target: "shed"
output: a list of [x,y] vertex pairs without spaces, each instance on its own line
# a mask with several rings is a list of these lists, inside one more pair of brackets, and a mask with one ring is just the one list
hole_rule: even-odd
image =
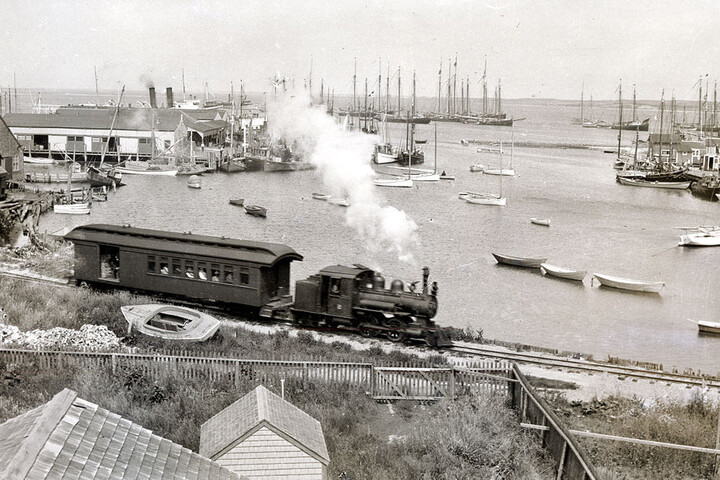
[[53,397],[49,402],[7,421],[0,425],[0,478],[17,480],[28,479],[101,480],[114,479],[233,480],[241,480],[241,476],[182,446],[159,436],[127,419],[80,398],[71,390],[65,389]]
[[223,466],[250,479],[326,479],[329,457],[320,422],[262,386],[258,387],[229,406],[201,425],[200,454],[212,459]]
[[23,171],[23,153],[22,148],[18,140],[8,126],[4,119],[0,116],[0,166],[4,169],[6,173],[5,177],[11,177],[22,178],[24,174]]

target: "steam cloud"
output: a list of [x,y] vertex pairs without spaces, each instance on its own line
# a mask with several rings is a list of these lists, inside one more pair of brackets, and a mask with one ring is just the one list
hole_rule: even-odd
[[295,96],[269,106],[269,128],[274,139],[283,138],[287,145],[293,145],[295,151],[317,166],[321,173],[323,182],[333,196],[348,197],[350,204],[346,212],[346,224],[354,229],[370,251],[387,250],[396,253],[401,261],[412,261],[411,245],[417,241],[416,234],[417,224],[402,211],[390,206],[382,206],[373,182],[374,172],[369,164],[377,137],[356,131],[350,132],[346,131],[324,112],[324,106],[320,108],[310,107],[310,98],[302,91]]

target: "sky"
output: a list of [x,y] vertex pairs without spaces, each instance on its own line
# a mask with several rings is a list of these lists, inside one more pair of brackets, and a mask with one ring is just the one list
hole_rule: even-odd
[[321,82],[338,95],[353,93],[353,74],[357,63],[357,93],[362,94],[367,77],[370,92],[376,91],[381,72],[383,96],[389,67],[392,92],[397,92],[398,69],[404,96],[411,92],[412,74],[415,70],[418,96],[437,97],[439,69],[442,63],[442,87],[445,92],[449,65],[457,60],[458,93],[460,79],[469,79],[471,96],[480,96],[483,67],[487,60],[487,81],[492,91],[500,80],[504,98],[550,98],[579,100],[582,90],[586,99],[615,99],[620,81],[626,93],[635,85],[639,99],[658,100],[661,94],[689,100],[696,99],[699,79],[711,88],[720,75],[720,2],[713,0],[668,1],[500,0],[200,0],[90,0],[0,0],[0,87],[34,88],[95,89],[95,68],[100,90],[115,89],[122,83],[130,90],[141,90],[152,84],[162,93],[167,86],[182,92],[183,74],[187,91],[229,92],[232,84],[237,94],[241,82],[247,92],[273,92],[272,78],[286,77],[298,87],[312,78],[313,94],[319,95]]

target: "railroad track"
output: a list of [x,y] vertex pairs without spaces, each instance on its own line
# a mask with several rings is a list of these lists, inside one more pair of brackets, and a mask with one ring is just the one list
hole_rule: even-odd
[[508,360],[520,363],[526,363],[551,367],[578,370],[587,372],[606,373],[621,376],[650,380],[661,382],[720,388],[720,381],[707,379],[701,377],[668,372],[648,370],[639,367],[621,366],[604,363],[572,359],[552,358],[540,354],[500,351],[478,345],[456,345],[446,350],[453,352]]
[[[720,380],[714,379],[708,379],[698,376],[644,369],[639,367],[612,365],[612,364],[575,359],[551,357],[537,353],[526,353],[507,351],[500,351],[480,345],[456,343],[453,347],[444,349],[456,353],[502,359],[522,363],[590,372],[602,373],[661,382],[720,388]],[[227,309],[218,305],[208,304],[155,294],[142,293],[147,297],[159,301],[170,301],[182,305],[218,313],[235,320],[250,321],[247,317],[235,314]],[[71,282],[30,274],[0,270],[0,276],[28,282],[45,284],[56,287],[76,288]],[[278,323],[278,319],[273,322]]]

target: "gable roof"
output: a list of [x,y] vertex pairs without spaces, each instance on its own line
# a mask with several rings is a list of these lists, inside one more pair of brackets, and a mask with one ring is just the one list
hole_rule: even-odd
[[19,153],[21,147],[17,139],[11,131],[2,116],[0,116],[0,156],[5,157],[12,157]]
[[93,480],[161,478],[183,480],[238,480],[242,477],[212,461],[94,404],[78,398],[75,392],[65,388],[48,402],[0,425],[0,479],[48,479],[53,478]]
[[200,454],[210,458],[215,458],[244,439],[247,435],[265,425],[325,465],[329,464],[329,457],[320,422],[290,403],[260,385],[201,425]]
[[[190,118],[194,123],[204,119],[207,114],[203,111],[197,111],[173,109],[130,108],[124,107],[119,108],[117,117],[113,126],[113,119],[116,109],[104,107],[96,108],[68,107],[62,107],[52,114],[40,114],[14,113],[6,115],[6,120],[9,127],[24,128],[67,128],[109,130],[112,126],[114,131],[151,131],[155,122],[155,131],[174,132],[182,118]],[[230,124],[221,120],[213,120],[213,129],[222,128]],[[213,113],[213,119],[217,113]]]

